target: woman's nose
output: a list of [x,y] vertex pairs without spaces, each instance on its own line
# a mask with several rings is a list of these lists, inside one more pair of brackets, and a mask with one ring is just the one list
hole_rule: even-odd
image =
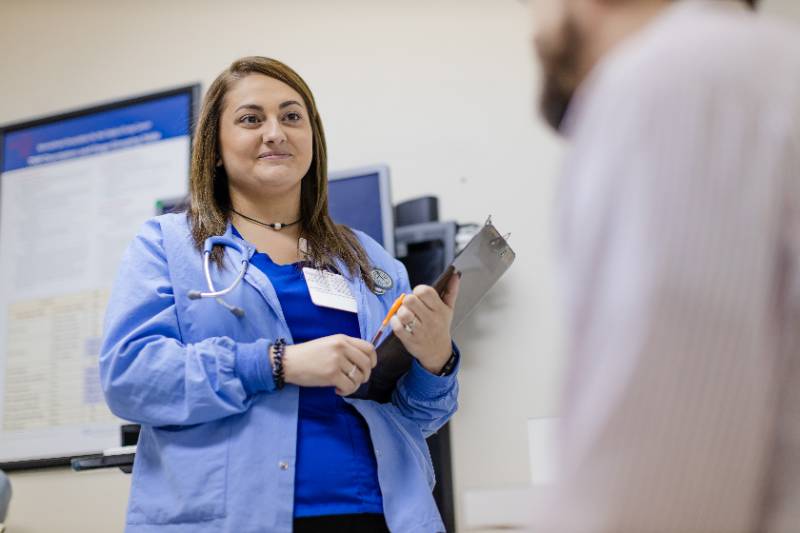
[[270,143],[279,144],[286,141],[286,136],[279,121],[275,119],[272,119],[265,121],[262,133],[262,141],[265,145]]

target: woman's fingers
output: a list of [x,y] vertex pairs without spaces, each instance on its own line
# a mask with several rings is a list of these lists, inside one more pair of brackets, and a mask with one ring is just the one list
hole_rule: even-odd
[[[433,311],[415,295],[410,295],[405,298],[403,303],[398,310],[397,314],[401,319],[404,324],[409,322],[414,319],[419,322],[428,324],[435,323],[436,317],[436,313]],[[410,318],[406,319],[408,313],[412,315]]]
[[[410,343],[414,341],[412,333],[405,327],[406,325],[398,315],[399,311],[398,314],[391,318],[390,323],[393,332],[409,351],[413,353]],[[413,331],[413,327],[409,328]]]
[[339,393],[346,395],[351,393],[363,383],[369,380],[372,368],[376,365],[377,357],[374,346],[367,341],[338,334],[291,346],[287,346],[284,358],[284,370],[287,382],[301,386],[321,387],[334,386]]
[[354,393],[361,385],[369,380],[372,368],[376,365],[377,359],[375,348],[371,343],[358,338],[342,336],[343,343],[339,363],[339,371],[332,381],[338,395],[345,396]]
[[340,370],[350,379],[359,385],[369,380],[371,370],[373,367],[371,357],[362,351],[352,346],[351,345],[340,361]]
[[390,322],[393,332],[411,354],[418,359],[425,369],[436,373],[446,360],[445,356],[449,357],[451,343],[450,328],[453,315],[453,311],[459,288],[459,278],[456,273],[448,282],[445,292],[445,299],[440,298],[436,290],[429,286],[423,285],[417,286],[411,295],[406,296],[402,304]]
[[368,341],[357,338],[351,337],[346,338],[350,344],[355,348],[365,354],[369,357],[371,361],[371,366],[374,367],[377,363],[377,356],[375,347]]
[[348,360],[343,361],[340,367],[340,371],[351,381],[355,384],[359,385],[367,379],[362,379],[363,373],[357,364],[353,363]]
[[365,379],[362,370],[358,365],[348,360],[342,363],[340,371],[334,376],[332,385],[336,388],[336,393],[345,396],[353,394],[368,377]]
[[346,396],[351,394],[357,390],[360,385],[355,383],[341,372],[334,381],[333,385],[334,385],[336,393],[342,396]]
[[454,309],[460,288],[461,274],[460,272],[455,272],[450,278],[449,280],[443,296],[443,303],[452,309]]
[[398,310],[396,314],[397,317],[404,327],[407,326],[413,330],[414,327],[418,327],[422,324],[422,320],[414,313],[408,308],[401,306]]
[[436,291],[433,287],[426,285],[419,285],[414,288],[413,293],[404,300],[404,304],[410,297],[412,301],[419,301],[431,312],[436,313],[440,311],[444,304]]

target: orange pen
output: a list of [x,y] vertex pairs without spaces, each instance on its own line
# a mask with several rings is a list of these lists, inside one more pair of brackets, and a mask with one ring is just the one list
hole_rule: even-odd
[[398,297],[392,305],[382,323],[378,331],[373,338],[371,342],[376,347],[379,340],[380,340],[386,327],[393,316],[394,316],[404,300],[405,294],[403,293]]

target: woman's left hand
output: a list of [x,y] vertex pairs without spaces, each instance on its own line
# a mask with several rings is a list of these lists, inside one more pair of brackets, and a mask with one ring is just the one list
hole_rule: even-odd
[[420,285],[414,288],[413,293],[406,296],[401,306],[390,322],[393,331],[409,353],[415,357],[425,369],[434,374],[439,374],[452,354],[452,339],[450,334],[453,312],[459,289],[460,276],[456,273],[450,279],[442,299],[432,287],[425,285]]

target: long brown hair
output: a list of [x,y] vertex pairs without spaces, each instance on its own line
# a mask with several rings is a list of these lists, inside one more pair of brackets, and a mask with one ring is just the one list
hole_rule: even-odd
[[[219,153],[219,126],[224,97],[234,83],[251,74],[261,74],[285,83],[301,95],[310,117],[313,135],[313,155],[311,165],[301,184],[300,202],[301,234],[308,242],[310,258],[316,264],[333,267],[336,258],[342,259],[352,277],[359,274],[371,290],[375,287],[370,274],[371,262],[355,234],[346,226],[335,224],[329,216],[328,205],[326,141],[322,124],[312,93],[303,79],[287,65],[270,58],[254,56],[237,59],[215,79],[205,95],[194,137],[190,175],[190,207],[188,212],[194,244],[200,251],[207,237],[223,234],[226,230],[232,207],[228,186],[228,178],[223,167],[218,167]],[[220,248],[214,252],[214,260],[221,266],[222,252]]]

